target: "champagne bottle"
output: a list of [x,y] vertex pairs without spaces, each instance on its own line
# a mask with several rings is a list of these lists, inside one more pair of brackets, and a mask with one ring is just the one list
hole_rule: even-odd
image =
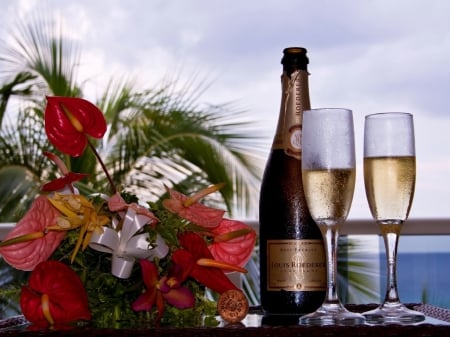
[[260,291],[262,308],[266,314],[301,314],[314,311],[323,303],[326,286],[326,264],[322,234],[309,213],[304,195],[301,172],[301,145],[302,115],[304,110],[310,109],[307,65],[309,61],[304,48],[292,47],[284,50],[284,55],[281,62],[283,66],[281,107],[275,136],[265,169],[260,192],[259,222],[260,226]]

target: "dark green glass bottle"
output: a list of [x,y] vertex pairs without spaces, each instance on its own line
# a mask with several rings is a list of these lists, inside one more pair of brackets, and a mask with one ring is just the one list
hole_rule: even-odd
[[302,113],[310,108],[307,66],[309,62],[304,48],[292,47],[284,49],[282,58],[283,72],[281,77],[282,87],[282,96],[278,124],[271,150],[267,161],[260,192],[259,222],[260,226],[260,286],[261,304],[264,311],[270,314],[302,314],[314,311],[322,304],[325,295],[326,281],[326,265],[323,240],[319,229],[311,217],[304,196],[301,172],[301,147]]

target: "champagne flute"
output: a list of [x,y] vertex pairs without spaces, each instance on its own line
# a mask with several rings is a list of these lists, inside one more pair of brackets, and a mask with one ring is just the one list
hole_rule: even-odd
[[366,194],[370,209],[373,217],[379,226],[384,240],[387,258],[387,288],[384,303],[374,310],[363,313],[368,323],[380,324],[409,323],[424,321],[425,317],[422,313],[411,310],[400,302],[397,289],[396,272],[397,246],[401,229],[407,218],[411,207],[415,187],[416,167],[413,116],[408,113],[379,113],[366,116],[364,134],[364,178]]
[[304,111],[303,118],[302,149],[302,175],[306,200],[310,213],[320,229],[325,243],[325,249],[327,261],[327,281],[326,296],[324,302],[315,312],[300,317],[300,323],[307,325],[351,325],[362,324],[365,320],[362,315],[348,311],[341,303],[338,297],[336,277],[337,263],[337,245],[340,227],[344,224],[351,206],[355,184],[355,153],[353,116],[351,110],[333,108],[329,109],[316,109]]

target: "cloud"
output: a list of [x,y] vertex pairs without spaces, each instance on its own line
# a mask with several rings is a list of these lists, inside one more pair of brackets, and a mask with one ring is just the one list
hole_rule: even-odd
[[[362,155],[362,132],[364,115],[380,111],[399,110],[414,112],[416,119],[418,153],[424,154],[418,166],[423,172],[418,181],[413,213],[420,215],[446,216],[445,202],[448,198],[443,187],[450,185],[450,172],[442,163],[449,157],[450,123],[448,92],[450,88],[450,21],[447,17],[450,12],[450,2],[446,0],[422,1],[400,0],[344,0],[340,1],[326,0],[309,1],[303,0],[255,0],[251,1],[193,0],[150,1],[132,0],[80,0],[73,2],[50,0],[45,2],[8,0],[0,2],[0,19],[2,31],[11,27],[16,14],[21,17],[46,6],[54,9],[61,19],[61,25],[69,38],[80,43],[82,51],[79,80],[87,81],[85,90],[94,98],[111,77],[135,78],[149,88],[167,75],[179,76],[186,80],[195,75],[199,80],[211,85],[201,98],[206,103],[218,104],[229,101],[235,101],[265,125],[268,134],[267,145],[269,150],[279,111],[282,48],[295,45],[307,47],[310,60],[310,92],[313,107],[337,106],[350,108],[354,111],[358,155]],[[357,178],[357,192],[351,213],[358,217],[368,215],[360,169]],[[435,213],[433,203],[440,208]],[[446,182],[439,186],[438,181]]]

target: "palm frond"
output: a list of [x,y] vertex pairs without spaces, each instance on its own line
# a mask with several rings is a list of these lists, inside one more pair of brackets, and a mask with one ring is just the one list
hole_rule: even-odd
[[54,95],[69,96],[79,96],[82,92],[75,84],[76,79],[75,76],[79,58],[79,52],[75,45],[69,41],[63,39],[63,35],[61,29],[57,30],[53,19],[47,15],[37,11],[29,20],[19,21],[15,32],[12,33],[12,43],[7,43],[4,51],[0,52],[0,61],[3,65],[1,75],[6,76],[12,73],[23,72],[29,72],[37,76],[29,82],[34,85],[34,98],[40,100],[46,95],[50,93]]
[[0,131],[0,156],[2,160],[0,164],[0,221],[15,221],[19,219],[29,207],[35,196],[39,193],[42,181],[50,178],[53,168],[49,167],[50,163],[42,156],[42,152],[50,150],[43,129],[43,121],[31,108],[27,108],[27,112],[23,111],[19,112],[18,119],[18,124],[14,126],[7,125]]
[[0,163],[0,167],[12,165],[24,166],[37,176],[43,176],[48,166],[41,152],[50,150],[44,129],[44,125],[43,120],[40,115],[43,112],[29,107],[18,112],[17,120],[17,124],[13,125],[6,124],[0,132],[0,155],[2,159]]
[[0,168],[0,180],[2,183],[0,187],[0,222],[17,222],[25,213],[31,205],[34,198],[40,192],[40,179],[24,166],[12,166],[4,166]]
[[247,210],[255,207],[260,174],[259,169],[262,156],[262,143],[254,136],[255,132],[247,132],[252,123],[244,121],[242,111],[233,111],[232,107],[226,105],[211,107],[207,111],[197,108],[194,101],[187,98],[186,103],[167,86],[159,91],[149,92],[138,97],[141,105],[130,109],[128,114],[122,114],[120,130],[109,145],[108,162],[114,173],[114,180],[127,182],[127,186],[133,189],[145,189],[145,194],[154,199],[163,191],[163,184],[182,186],[181,182],[189,181],[191,191],[211,183],[226,182],[226,187],[221,192],[228,210],[232,212],[234,203],[245,200],[239,204]]
[[380,292],[379,285],[379,255],[373,252],[373,242],[373,238],[357,236],[342,236],[339,238],[338,261],[338,280],[341,300],[345,303],[372,303],[378,301]]
[[13,96],[27,96],[31,94],[32,90],[32,85],[28,83],[37,77],[29,72],[20,72],[14,76],[13,80],[3,85],[0,89],[0,98],[1,96],[0,105],[0,130],[3,123],[3,120],[9,100]]
[[106,88],[97,105],[103,112],[109,126],[108,134],[105,140],[106,142],[110,138],[115,136],[121,127],[121,117],[125,114],[131,114],[131,109],[139,108],[141,106],[140,95],[136,94],[136,90],[132,81],[122,80],[124,81],[116,81],[110,80]]

